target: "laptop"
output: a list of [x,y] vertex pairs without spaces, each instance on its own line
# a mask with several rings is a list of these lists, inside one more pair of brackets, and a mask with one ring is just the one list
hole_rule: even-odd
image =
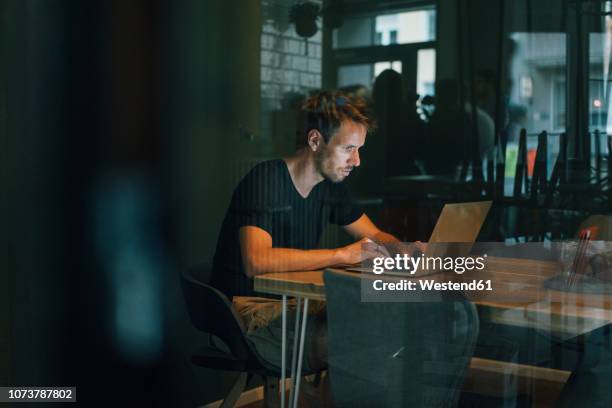
[[[430,237],[424,257],[448,256],[464,256],[468,255],[481,229],[485,219],[492,205],[492,201],[445,204]],[[435,269],[419,270],[414,274],[404,271],[385,270],[384,275],[408,277],[420,277],[442,272]],[[347,267],[348,271],[367,273],[373,273],[373,266]],[[456,245],[464,242],[466,245]]]

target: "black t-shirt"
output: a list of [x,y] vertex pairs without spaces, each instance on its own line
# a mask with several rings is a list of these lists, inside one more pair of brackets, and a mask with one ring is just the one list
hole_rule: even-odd
[[263,229],[271,235],[273,242],[273,247],[301,249],[313,249],[318,248],[321,236],[328,223],[347,225],[357,220],[364,213],[353,200],[344,183],[334,183],[326,179],[314,186],[307,198],[303,198],[296,190],[284,160],[278,159],[257,164],[240,182],[233,193],[231,202],[224,219],[218,239],[213,265],[212,284],[231,298],[235,295],[244,296],[254,296],[253,282],[244,272],[239,243],[239,229],[244,226],[255,226]]

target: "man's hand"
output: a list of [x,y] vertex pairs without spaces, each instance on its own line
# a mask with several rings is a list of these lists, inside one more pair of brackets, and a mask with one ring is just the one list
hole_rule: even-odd
[[383,256],[389,256],[389,254],[385,247],[377,244],[368,238],[362,238],[362,239],[354,243],[341,248],[339,250],[340,259],[342,264],[357,264],[367,259]]
[[413,243],[393,242],[385,244],[387,251],[393,256],[397,254],[404,255],[404,254],[413,257],[417,257],[426,252],[427,244],[419,241]]
[[393,256],[397,254],[413,256],[420,256],[421,253],[425,253],[427,244],[425,244],[419,241],[409,244],[400,242],[396,237],[379,229],[374,224],[368,217],[367,215],[363,214],[358,220],[344,227],[349,234],[356,239],[358,239],[366,237],[371,239],[375,242],[385,247],[387,252]]

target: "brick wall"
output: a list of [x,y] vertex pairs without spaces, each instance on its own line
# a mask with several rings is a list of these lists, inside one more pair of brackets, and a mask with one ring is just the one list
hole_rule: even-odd
[[291,0],[262,0],[263,24],[261,38],[261,129],[262,139],[270,142],[270,146],[265,151],[270,155],[286,153],[294,147],[295,123],[295,106],[303,95],[307,95],[309,91],[321,88],[321,21],[318,22],[319,30],[316,35],[308,39],[308,45],[295,31],[293,24],[289,24],[289,10],[295,2]]

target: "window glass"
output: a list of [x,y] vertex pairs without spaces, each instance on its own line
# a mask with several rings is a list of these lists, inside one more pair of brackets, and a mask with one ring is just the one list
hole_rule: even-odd
[[612,91],[611,83],[612,76],[610,72],[612,55],[612,18],[610,14],[612,10],[612,1],[601,2],[601,32],[589,33],[589,64],[588,73],[589,77],[588,88],[588,111],[589,131],[591,135],[591,156],[595,161],[598,152],[603,155],[608,155],[607,135],[612,133],[612,104],[610,92]]
[[369,89],[371,88],[375,79],[380,73],[386,69],[392,69],[399,73],[402,73],[402,65],[401,61],[391,61],[387,62],[379,62],[372,64],[356,64],[340,66],[338,70],[338,87],[340,88],[358,85],[364,86]]
[[515,48],[512,56],[509,101],[509,119],[511,132],[508,136],[508,141],[518,141],[518,133],[521,128],[526,128],[528,135],[534,135],[543,130],[553,133],[559,133],[565,131],[566,107],[566,33],[513,33],[511,37]]
[[398,12],[400,13],[353,17],[346,18],[342,26],[334,30],[333,37],[333,48],[341,48],[364,47],[376,45],[406,44],[431,41],[435,40],[436,26],[436,9],[426,9],[425,10]]
[[436,53],[435,49],[423,49],[418,51],[417,60],[417,92],[421,97],[421,98],[427,95],[434,95],[435,76],[436,72],[435,68],[436,64]]

